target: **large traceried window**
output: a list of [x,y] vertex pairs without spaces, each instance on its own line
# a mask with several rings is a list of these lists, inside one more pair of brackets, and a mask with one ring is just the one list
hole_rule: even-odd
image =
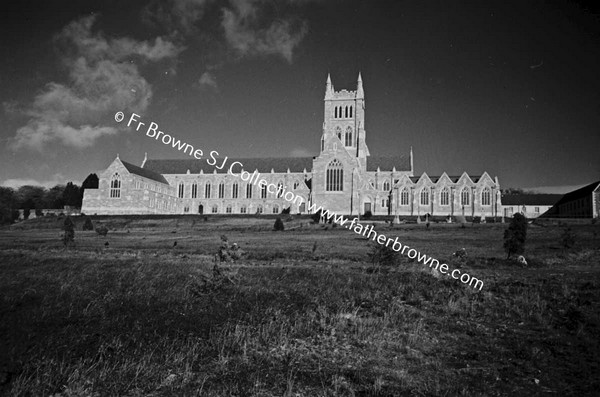
[[400,205],[404,205],[405,206],[409,205],[409,192],[407,188],[405,188],[401,191],[400,198]]
[[481,193],[481,204],[485,206],[487,206],[491,205],[491,194],[490,189],[486,188],[484,188],[484,189]]
[[464,188],[461,192],[461,205],[464,206],[470,205],[470,193],[468,188]]
[[252,184],[250,183],[248,183],[246,187],[246,197],[247,199],[251,199],[252,197]]
[[429,205],[430,196],[430,192],[429,188],[426,187],[422,189],[420,193],[420,204],[424,206],[427,205]]
[[206,183],[205,188],[205,198],[210,199],[211,197],[211,185],[210,183]]
[[110,198],[120,198],[121,196],[121,179],[119,173],[114,173],[111,179],[110,186]]
[[236,183],[235,182],[232,186],[232,198],[238,198],[238,184]]
[[185,186],[183,181],[181,181],[178,186],[178,196],[179,198],[183,198],[184,196]]
[[198,194],[198,185],[197,183],[193,183],[191,186],[191,198],[197,198]]
[[449,205],[449,190],[446,186],[445,188],[443,188],[440,194],[440,205],[445,206]]
[[219,185],[218,192],[218,197],[220,198],[224,198],[225,186],[223,182],[222,181]]
[[345,145],[346,147],[353,146],[353,134],[352,127],[348,126],[345,133]]
[[343,191],[343,167],[339,160],[335,159],[329,163],[326,172],[326,191]]

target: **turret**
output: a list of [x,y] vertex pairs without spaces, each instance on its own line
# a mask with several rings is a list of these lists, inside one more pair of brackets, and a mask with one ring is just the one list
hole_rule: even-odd
[[364,93],[361,74],[360,71],[358,75],[357,85],[356,98],[359,99],[364,99]]
[[332,99],[334,95],[334,89],[333,85],[331,81],[330,74],[328,74],[326,85],[326,88],[325,99]]

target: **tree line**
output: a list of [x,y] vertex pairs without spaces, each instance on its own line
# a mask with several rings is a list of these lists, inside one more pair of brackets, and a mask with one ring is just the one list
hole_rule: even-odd
[[49,189],[41,186],[34,186],[28,185],[22,186],[17,189],[0,186],[0,224],[13,223],[19,216],[18,210],[23,208],[26,219],[33,210],[37,215],[41,215],[41,209],[61,209],[67,206],[78,208],[81,207],[83,196],[85,189],[98,189],[98,177],[95,173],[89,175],[83,182],[81,186],[69,181],[66,185],[57,185]]

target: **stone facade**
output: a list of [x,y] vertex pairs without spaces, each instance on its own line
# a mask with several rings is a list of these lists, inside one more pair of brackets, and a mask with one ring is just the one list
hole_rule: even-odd
[[87,214],[253,214],[257,213],[276,214],[289,207],[291,213],[307,213],[312,204],[334,212],[350,215],[363,214],[369,211],[374,215],[423,216],[427,214],[438,216],[462,215],[469,216],[501,216],[500,187],[497,178],[492,179],[486,172],[479,176],[450,176],[445,173],[438,177],[432,177],[424,173],[419,177],[414,176],[412,148],[406,155],[390,157],[371,156],[366,143],[365,116],[365,98],[362,79],[359,73],[356,91],[336,91],[328,75],[324,101],[324,120],[319,154],[315,157],[297,158],[228,159],[228,164],[238,161],[248,173],[260,173],[260,178],[276,186],[282,186],[300,199],[290,202],[274,190],[248,183],[236,175],[229,175],[227,166],[219,168],[221,159],[212,167],[204,160],[145,160],[139,167],[116,158],[108,168],[99,175],[99,189],[85,189],[82,211]]

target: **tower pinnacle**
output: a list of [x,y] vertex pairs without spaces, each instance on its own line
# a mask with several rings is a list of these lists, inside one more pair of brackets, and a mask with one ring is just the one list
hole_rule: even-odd
[[326,84],[326,88],[325,99],[329,99],[333,98],[334,89],[333,85],[331,81],[330,74],[328,73],[327,81]]
[[359,72],[358,76],[357,85],[356,98],[359,99],[364,99],[364,92],[363,88],[362,81],[361,73]]

